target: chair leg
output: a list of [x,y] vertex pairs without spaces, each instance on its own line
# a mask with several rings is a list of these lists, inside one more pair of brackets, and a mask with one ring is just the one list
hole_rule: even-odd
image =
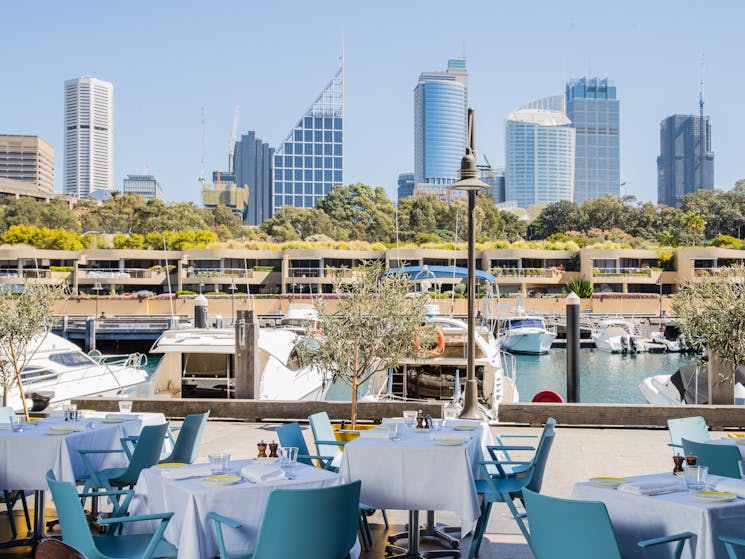
[[365,525],[366,523],[366,519],[363,512],[359,514],[358,521],[358,526],[361,537],[363,547],[366,552],[369,551],[371,543],[369,540],[369,533]]
[[502,494],[502,497],[509,508],[511,513],[522,533],[528,542],[530,542],[530,535],[524,522],[521,514],[517,510],[512,499],[511,499],[509,494]]
[[32,529],[32,527],[28,506],[25,493],[23,490],[20,494],[21,496],[21,501],[28,532]]
[[490,516],[493,502],[482,502],[481,514],[478,520],[472,539],[471,546],[469,550],[469,559],[474,559],[479,551],[482,540],[488,526]]
[[11,492],[3,489],[3,498],[5,502],[6,507],[12,534],[13,539],[15,539],[17,535],[17,529],[13,512],[13,502]]
[[385,509],[381,509],[381,513],[384,521],[384,524],[387,531],[390,527],[386,511]]

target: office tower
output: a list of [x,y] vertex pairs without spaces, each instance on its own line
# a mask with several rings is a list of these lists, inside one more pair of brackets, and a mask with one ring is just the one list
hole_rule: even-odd
[[506,201],[516,201],[519,207],[526,208],[536,204],[548,204],[561,200],[574,200],[575,131],[566,115],[558,111],[528,108],[519,108],[508,116],[506,126],[505,156],[506,164],[505,173],[506,177],[505,190]]
[[575,166],[575,181],[574,200],[578,205],[587,200],[602,197],[608,194],[620,196],[619,117],[619,102],[615,85],[607,79],[584,78],[571,80],[566,85],[566,114],[576,131]]
[[658,177],[658,202],[673,207],[680,207],[683,196],[701,189],[714,189],[714,154],[711,143],[711,129],[709,117],[700,115],[672,115],[663,120],[660,125],[660,154],[657,159]]
[[[273,194],[272,212],[276,212],[280,208],[285,205],[305,208],[311,208],[329,193],[333,186],[343,184],[343,60],[336,73],[310,107],[276,150],[274,159]],[[266,215],[263,219],[272,216]]]
[[494,168],[489,163],[477,165],[480,175],[480,180],[489,185],[489,189],[486,191],[491,198],[497,203],[505,202],[505,172],[503,168]]
[[98,190],[111,192],[114,186],[113,171],[113,84],[91,77],[82,77],[66,81],[64,85],[65,110],[64,123],[65,128],[64,185],[64,194],[84,199]]
[[414,176],[415,184],[448,185],[458,180],[461,159],[465,151],[467,130],[467,95],[468,77],[464,58],[448,60],[448,70],[441,72],[425,72],[420,75],[418,83],[414,90],[415,108],[414,106],[415,165]]
[[161,186],[155,176],[146,174],[128,174],[123,181],[123,194],[137,194],[142,196],[146,199],[162,199],[163,195]]
[[[259,226],[272,215],[272,164],[275,150],[257,136],[255,131],[250,131],[246,134],[242,135],[240,140],[235,142],[234,158],[233,160],[235,185],[246,190],[247,205],[244,218],[245,224]],[[222,182],[228,182],[229,174],[221,178]]]
[[414,173],[407,172],[399,174],[397,184],[398,187],[397,192],[397,196],[398,200],[407,197],[413,196],[414,192]]
[[0,135],[0,177],[22,181],[32,184],[45,194],[54,194],[54,149],[44,140],[40,136],[18,135]]

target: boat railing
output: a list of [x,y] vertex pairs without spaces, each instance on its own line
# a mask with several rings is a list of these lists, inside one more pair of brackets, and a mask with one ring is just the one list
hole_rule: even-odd
[[502,366],[503,374],[505,377],[510,379],[514,383],[516,379],[517,369],[517,361],[516,356],[504,350],[500,350],[500,358]]

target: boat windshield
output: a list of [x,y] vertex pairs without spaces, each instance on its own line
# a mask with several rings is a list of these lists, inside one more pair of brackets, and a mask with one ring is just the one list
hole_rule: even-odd
[[528,328],[544,328],[544,325],[541,319],[533,318],[518,318],[516,319],[511,319],[505,323],[505,329]]
[[57,379],[58,375],[56,372],[40,367],[35,367],[31,366],[25,368],[21,373],[21,381],[24,386],[29,386],[38,382],[49,381]]
[[94,361],[82,352],[68,352],[49,355],[49,359],[53,362],[61,364],[70,367],[89,366],[96,363]]

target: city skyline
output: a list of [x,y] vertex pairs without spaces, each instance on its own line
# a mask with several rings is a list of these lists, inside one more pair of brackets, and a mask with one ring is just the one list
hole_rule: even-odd
[[[621,91],[621,181],[627,185],[620,194],[632,194],[645,201],[657,201],[656,159],[659,154],[659,122],[672,114],[696,114],[701,52],[706,54],[706,111],[715,129],[713,150],[717,153],[716,186],[727,190],[745,174],[738,164],[745,140],[739,137],[739,93],[742,84],[738,56],[745,42],[736,23],[745,10],[733,1],[696,13],[690,1],[675,6],[681,29],[696,25],[702,32],[680,36],[664,25],[670,15],[668,7],[631,2],[632,6],[597,6],[588,2],[573,2],[561,12],[475,1],[471,12],[477,15],[467,32],[453,27],[453,5],[443,2],[380,3],[397,9],[396,19],[382,6],[371,9],[334,2],[282,2],[293,8],[281,16],[273,7],[226,2],[213,7],[194,2],[151,6],[141,1],[91,11],[92,2],[74,1],[61,6],[50,4],[42,15],[23,3],[6,6],[8,45],[24,57],[7,57],[6,75],[23,76],[28,88],[5,88],[0,97],[0,133],[39,135],[56,148],[55,168],[63,169],[61,83],[74,76],[91,75],[113,83],[117,92],[114,188],[127,174],[147,166],[160,179],[166,200],[184,199],[199,202],[200,108],[205,106],[207,170],[226,168],[233,109],[241,105],[239,133],[255,130],[271,145],[277,146],[338,64],[341,29],[345,38],[344,184],[360,182],[383,186],[394,200],[398,173],[414,170],[412,81],[424,71],[442,67],[443,61],[460,55],[464,48],[469,74],[469,104],[476,109],[478,162],[486,155],[497,168],[503,166],[505,120],[511,109],[550,91],[562,91],[567,80],[587,76],[608,76]],[[253,43],[270,46],[263,55],[245,58],[249,65],[236,65],[233,54],[243,44],[239,37],[249,31]],[[81,18],[94,32],[69,37],[65,30]],[[23,28],[29,21],[36,23],[41,39],[33,42]],[[499,25],[495,34],[495,21],[517,21],[530,17],[532,26]],[[137,27],[147,39],[133,43],[127,28]],[[279,44],[272,31],[282,22],[284,42]],[[55,191],[62,192],[62,176],[58,171]],[[301,33],[312,21],[313,35]],[[437,34],[437,41],[424,40]]]

